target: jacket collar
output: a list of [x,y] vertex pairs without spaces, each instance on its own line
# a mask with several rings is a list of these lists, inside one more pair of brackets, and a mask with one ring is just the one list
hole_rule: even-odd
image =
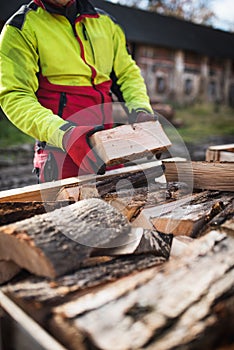
[[90,17],[97,17],[98,15],[97,11],[95,9],[91,3],[87,0],[71,0],[65,8],[55,6],[46,2],[46,0],[32,0],[40,7],[41,7],[50,13],[58,14],[63,15],[67,17],[68,16],[70,12],[74,12],[75,9],[76,14],[80,14],[83,17],[87,16]]

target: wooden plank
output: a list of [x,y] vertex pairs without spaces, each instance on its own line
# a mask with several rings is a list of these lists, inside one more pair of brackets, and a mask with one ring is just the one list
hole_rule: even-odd
[[225,161],[234,162],[234,144],[227,144],[225,145],[219,145],[211,146],[207,149],[206,154],[206,161],[211,162],[215,162],[219,161],[221,162]]
[[[95,347],[101,350],[110,350],[115,343],[115,350],[157,349],[166,350],[178,348],[190,348],[191,343],[194,349],[201,348],[202,344],[211,350],[221,344],[227,344],[231,341],[233,334],[233,324],[234,309],[233,305],[234,269],[234,240],[216,231],[211,231],[210,233],[192,243],[182,257],[174,259],[167,263],[159,273],[150,270],[128,278],[124,281],[118,281],[111,285],[103,288],[99,291],[87,294],[82,298],[75,298],[70,302],[53,309],[54,316],[51,321],[51,330],[55,335],[59,334],[64,344],[72,350],[86,344],[85,349]],[[65,331],[69,328],[73,335],[72,341]]]
[[206,153],[206,159],[204,159],[208,162],[234,162],[234,153],[225,151],[217,151],[207,150]]
[[106,164],[109,165],[120,164],[147,156],[153,153],[160,153],[167,150],[171,145],[171,144],[167,136],[164,132],[161,125],[158,121],[148,121],[150,122],[138,123],[131,125],[124,125],[111,129],[100,131],[91,136],[90,140],[97,152]]
[[224,196],[217,192],[208,192],[196,194],[190,197],[186,197],[174,202],[166,203],[153,207],[143,209],[140,214],[133,223],[133,226],[140,226],[146,228],[154,227],[157,231],[165,233],[172,233],[175,235],[187,235],[193,237],[195,237],[205,230],[206,226],[212,218],[216,216],[220,212],[231,202],[233,201],[233,197],[229,195]]
[[79,184],[89,183],[117,176],[121,174],[128,173],[132,173],[145,170],[161,164],[163,164],[159,161],[151,162],[129,166],[119,169],[110,170],[105,173],[107,174],[97,176],[93,175],[87,175],[78,177],[74,177],[66,179],[55,181],[48,183],[34,185],[10,190],[0,191],[0,202],[10,202],[45,201],[54,201],[57,195],[61,188],[65,187],[73,186]]
[[77,183],[77,178],[71,178],[48,183],[32,185],[14,189],[2,191],[0,193],[0,202],[25,202],[40,201],[38,202],[45,201],[54,201],[59,190],[64,185]]
[[209,147],[210,150],[216,150],[221,151],[225,150],[230,152],[234,152],[234,143],[230,144],[216,145],[214,145]]
[[9,261],[1,261],[0,259],[0,284],[2,284],[9,281],[10,280],[19,273],[20,269],[21,271],[20,267],[13,262]]
[[174,162],[176,163],[164,161],[162,162],[165,166],[165,174],[167,181],[179,181],[187,183],[191,186],[196,189],[206,189],[211,190],[230,191],[234,191],[234,162],[230,163],[208,162]]

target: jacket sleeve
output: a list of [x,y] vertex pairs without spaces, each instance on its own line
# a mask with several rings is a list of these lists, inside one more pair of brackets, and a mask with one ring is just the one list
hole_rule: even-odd
[[6,25],[1,33],[0,42],[0,104],[5,114],[14,125],[25,133],[39,140],[47,142],[57,147],[62,148],[62,139],[65,132],[60,129],[66,122],[58,116],[53,114],[51,110],[45,108],[39,103],[35,94],[38,88],[37,74],[39,70],[36,40],[33,35],[33,32],[28,29],[22,30],[10,25]]
[[146,111],[153,113],[150,103],[145,83],[140,71],[140,69],[127,51],[125,34],[121,28],[117,23],[116,28],[114,36],[114,63],[113,68],[117,79],[117,83],[120,88],[124,101],[129,112],[141,110]]

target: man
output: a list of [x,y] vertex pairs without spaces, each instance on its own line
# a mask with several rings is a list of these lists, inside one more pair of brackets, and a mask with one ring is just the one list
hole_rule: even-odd
[[34,165],[42,182],[91,173],[102,173],[104,168],[103,163],[91,148],[88,141],[91,134],[103,128],[109,128],[113,126],[113,122],[111,114],[111,92],[114,80],[118,89],[120,98],[124,102],[132,121],[137,122],[153,120],[153,112],[149,102],[144,82],[139,69],[127,51],[124,33],[118,24],[107,14],[103,11],[95,9],[88,0],[35,0],[23,6],[7,22],[1,34],[0,51],[0,105],[7,116],[19,129],[38,140],[35,152]]

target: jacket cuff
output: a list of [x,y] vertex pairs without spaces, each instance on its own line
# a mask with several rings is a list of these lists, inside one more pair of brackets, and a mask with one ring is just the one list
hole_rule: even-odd
[[54,135],[50,135],[50,137],[48,141],[48,143],[63,150],[64,152],[63,139],[64,135],[70,130],[76,126],[76,124],[69,122],[67,122],[63,120],[63,121],[62,125],[57,128],[55,133],[52,134]]

